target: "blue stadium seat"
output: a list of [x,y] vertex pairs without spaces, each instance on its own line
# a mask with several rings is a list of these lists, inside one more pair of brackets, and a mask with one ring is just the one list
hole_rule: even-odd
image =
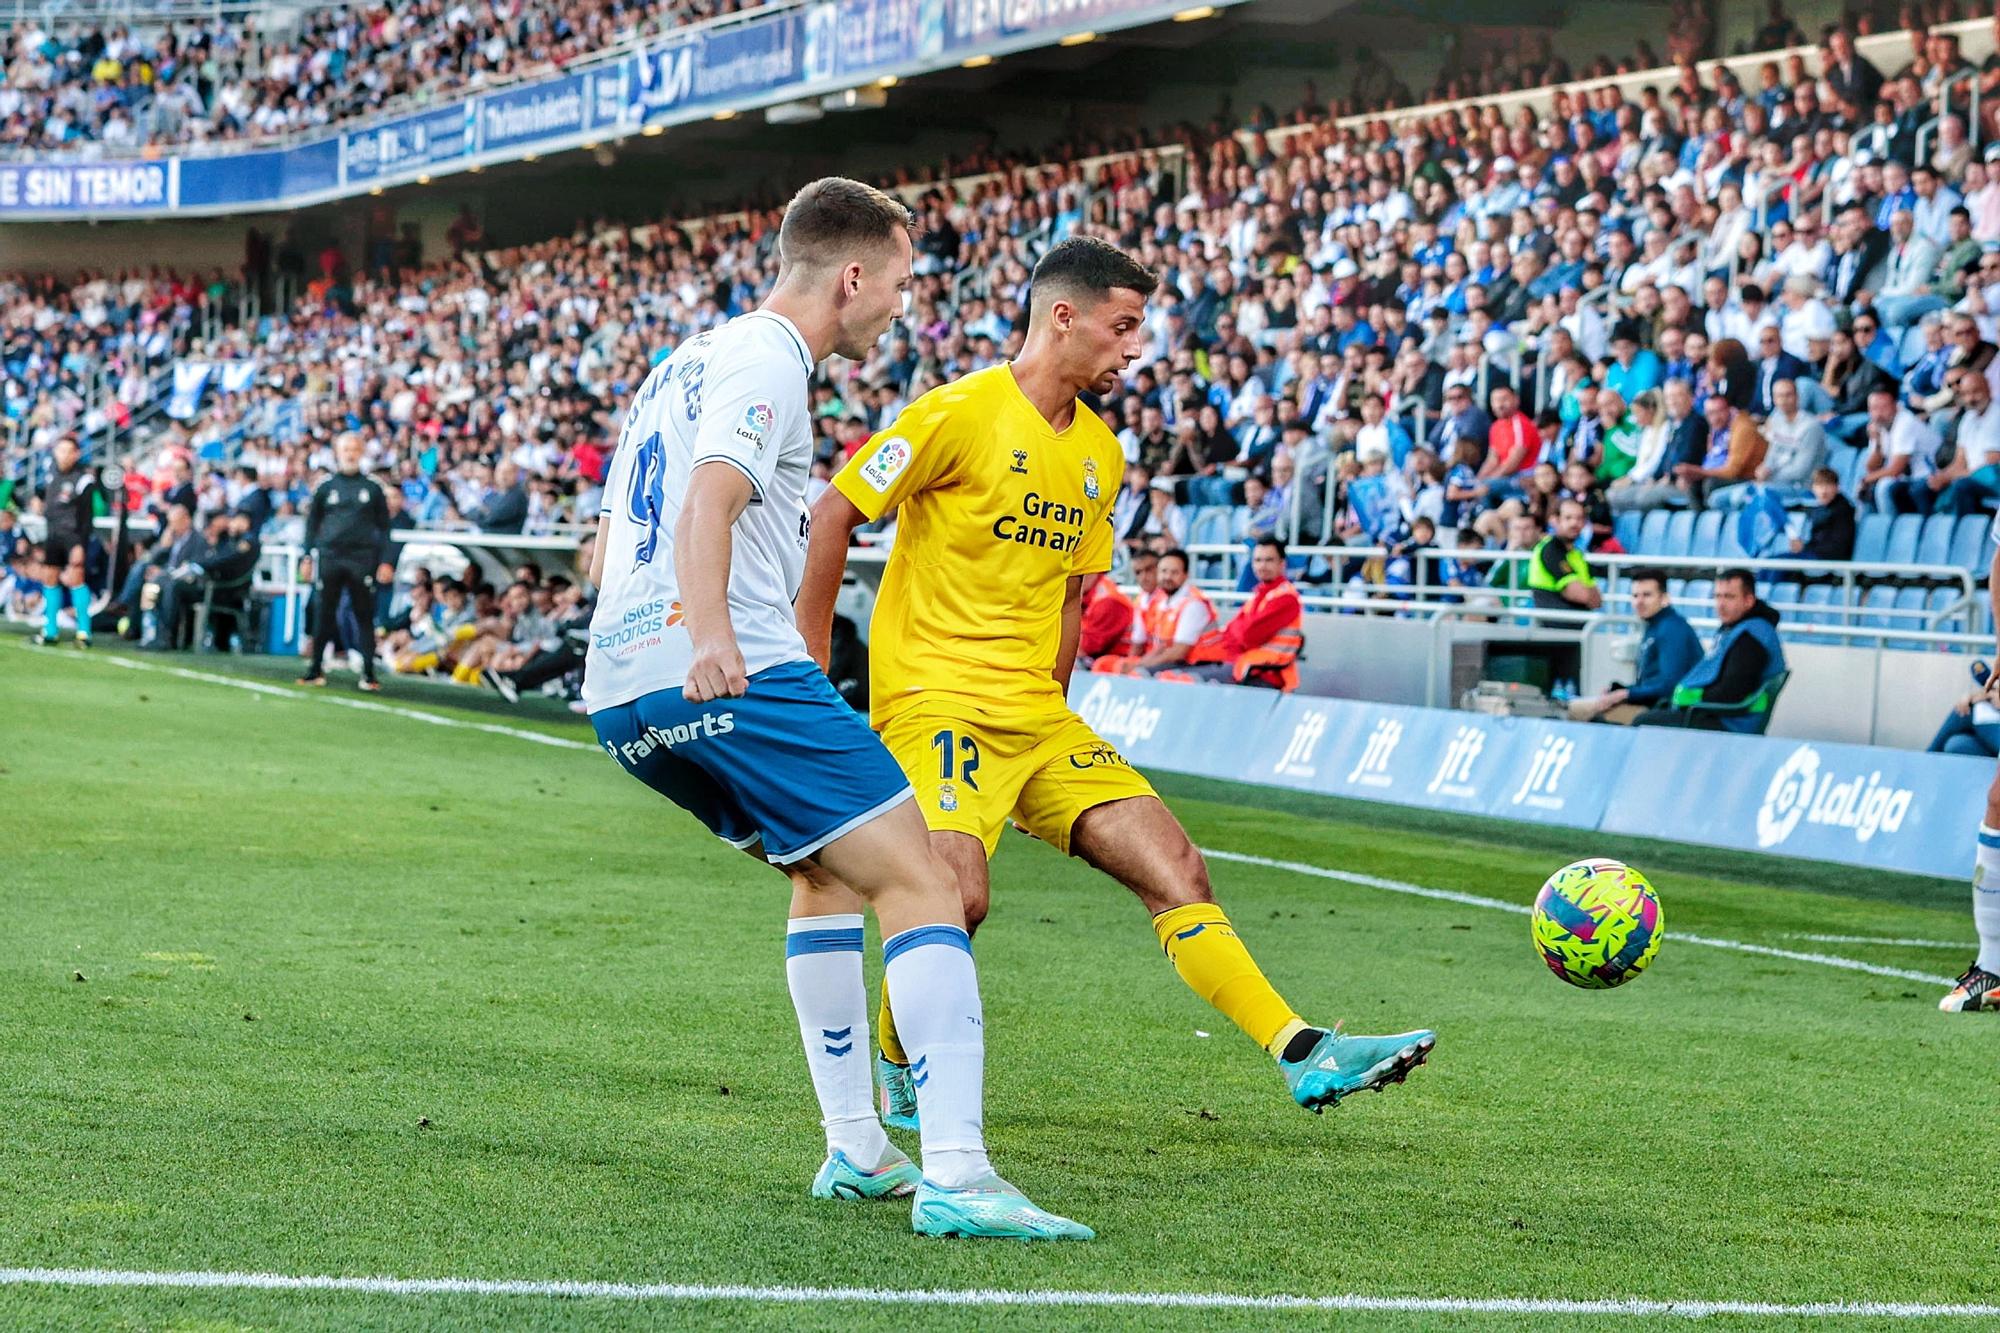
[[1834,590],[1829,584],[1813,584],[1805,587],[1799,601],[1800,613],[1797,618],[1800,623],[1822,625],[1838,623],[1839,617],[1827,609],[1832,601]]
[[1664,509],[1654,509],[1644,514],[1638,553],[1653,555],[1663,554],[1667,528],[1672,515]]
[[1798,606],[1801,598],[1801,585],[1795,582],[1786,581],[1773,584],[1763,595],[1763,599],[1783,614]]
[[1645,515],[1637,511],[1628,511],[1617,515],[1614,522],[1614,537],[1627,552],[1641,553],[1642,531]]
[[1708,510],[1698,515],[1695,521],[1688,554],[1699,557],[1712,557],[1718,554],[1724,517],[1720,511]]
[[1852,558],[1856,563],[1880,563],[1886,548],[1892,524],[1890,516],[1869,512],[1862,515],[1858,524],[1857,539]]
[[1685,556],[1690,554],[1696,517],[1694,511],[1682,510],[1670,515],[1662,542],[1657,554],[1668,556]]
[[1197,508],[1193,513],[1189,526],[1187,542],[1191,545],[1222,544],[1230,542],[1231,538],[1232,521],[1236,511],[1234,507],[1223,505],[1211,505]]
[[1842,493],[1852,496],[1854,483],[1862,473],[1861,464],[1865,453],[1861,448],[1845,446],[1830,441],[1828,465],[1838,474]]
[[1682,599],[1687,581],[1679,578],[1669,578],[1667,586],[1667,592],[1670,600],[1677,602]]
[[[1929,594],[1926,589],[1912,586],[1897,590],[1894,605],[1898,611],[1904,613],[1895,618],[1894,627],[1907,631],[1919,630],[1923,627],[1922,619],[1913,614],[1925,610]],[[1910,649],[1917,649],[1923,646],[1919,641],[1892,638],[1885,641],[1884,647]]]
[[1941,565],[1948,563],[1954,533],[1957,521],[1954,516],[1947,514],[1932,514],[1924,523],[1919,537],[1915,559],[1918,564]]
[[1914,563],[1925,520],[1923,515],[1903,514],[1893,518],[1886,547],[1881,558],[1883,563],[1894,564],[1905,564]]
[[1676,600],[1687,602],[1697,614],[1706,614],[1712,611],[1713,589],[1713,581],[1707,579],[1687,580]]
[[1740,541],[1740,524],[1741,514],[1733,513],[1723,516],[1720,532],[1720,541],[1715,553],[1720,560],[1730,561],[1746,558],[1748,554]]
[[1991,548],[1989,537],[1993,521],[1986,515],[1968,515],[1959,519],[1953,534],[1947,563],[1970,572],[1976,580],[1984,578],[1990,566]]
[[1897,623],[1894,618],[1884,613],[1892,609],[1896,604],[1898,589],[1889,585],[1878,585],[1867,590],[1861,604],[1867,613],[1858,618],[1858,624],[1871,629],[1890,629]]

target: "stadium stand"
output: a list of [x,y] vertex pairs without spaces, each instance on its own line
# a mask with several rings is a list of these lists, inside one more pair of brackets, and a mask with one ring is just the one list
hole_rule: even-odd
[[[1428,516],[1449,550],[1455,529],[1522,510],[1543,525],[1562,480],[1534,489],[1536,465],[1584,462],[1586,504],[1628,469],[1671,485],[1665,507],[1604,517],[1593,556],[1665,558],[1698,589],[1722,562],[1786,556],[1805,502],[1755,504],[1741,516],[1701,508],[1725,449],[1701,419],[1706,399],[1767,404],[1769,378],[1796,378],[1803,404],[1839,438],[1832,460],[1864,515],[1851,569],[1800,568],[1805,620],[1950,611],[1986,570],[1985,519],[1893,510],[1937,497],[1894,498],[1866,478],[2000,477],[1981,431],[1960,432],[1959,377],[2000,375],[2000,180],[2000,143],[1983,152],[2000,71],[1985,22],[1872,38],[1882,98],[1857,100],[1847,35],[1754,59],[1641,70],[1600,61],[1590,82],[1381,116],[1338,113],[1407,99],[1363,59],[1354,98],[1206,136],[1179,126],[1150,148],[1083,162],[1054,149],[1044,163],[902,189],[919,212],[919,283],[904,327],[864,361],[823,367],[814,408],[829,469],[915,395],[1006,356],[1019,338],[1025,280],[1041,248],[1078,230],[1115,238],[1166,277],[1148,312],[1150,348],[1106,413],[1132,458],[1167,479],[1219,582],[1241,566],[1244,481],[1258,476],[1293,545],[1356,547],[1354,561],[1306,554],[1294,577],[1384,592],[1380,564]],[[558,533],[591,514],[621,399],[675,342],[752,305],[774,276],[775,213],[579,228],[575,236],[489,251],[469,227],[446,259],[404,248],[358,257],[329,250],[286,310],[265,307],[275,269],[302,261],[255,248],[242,276],[88,275],[69,285],[19,280],[6,287],[6,472],[28,493],[55,438],[74,433],[136,462],[133,496],[157,508],[178,459],[196,466],[200,507],[239,503],[250,474],[283,522],[324,470],[333,432],[358,428],[419,527],[476,530],[506,462],[524,477],[527,534]],[[495,74],[457,9],[315,14],[310,62],[342,42],[391,44],[409,56],[348,68],[473,80]],[[1555,58],[1442,78],[1438,91],[1497,93],[1570,74]],[[558,58],[611,19],[510,15],[542,34],[523,48]],[[1499,468],[1500,432],[1487,415],[1501,390],[1520,398],[1528,449]],[[15,31],[16,62],[40,59],[86,89],[98,69],[52,37],[25,54]],[[1676,379],[1693,390],[1689,426],[1640,413],[1649,390]],[[1681,7],[1671,50],[1707,50],[1713,23]],[[321,116],[364,108],[327,60]],[[1891,424],[1869,420],[1864,388],[1889,384],[1906,409]],[[1878,327],[1851,355],[1846,330],[1863,313]],[[1628,414],[1599,421],[1598,395],[1615,389]],[[1763,328],[1779,329],[1784,356],[1756,355]],[[1445,411],[1453,386],[1472,389],[1469,413]],[[659,21],[655,8],[620,13],[616,24]],[[1881,583],[1923,596],[1866,600]],[[1612,350],[1628,337],[1641,351],[1628,366]],[[134,66],[104,87],[147,83]]]

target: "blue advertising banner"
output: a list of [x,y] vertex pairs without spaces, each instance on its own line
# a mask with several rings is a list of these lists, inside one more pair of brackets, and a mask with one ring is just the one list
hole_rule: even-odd
[[1404,805],[1957,878],[1969,872],[1991,761],[1858,746],[1667,730],[1584,725],[1108,676],[1084,676],[1072,683],[1071,701],[1083,718],[1141,767]]
[[345,135],[346,180],[363,184],[412,170],[425,169],[454,161],[475,152],[477,120],[474,103],[467,102],[377,125]]
[[288,150],[274,150],[216,157],[186,159],[180,163],[180,207],[216,210],[246,208],[278,200],[336,193],[340,188],[339,167],[341,144],[336,137]]
[[0,163],[0,212],[29,212],[73,214],[79,217],[120,213],[153,214],[169,211],[176,206],[173,165],[168,162],[119,163]]
[[726,107],[765,105],[823,93],[888,75],[909,76],[955,63],[967,54],[1042,45],[1074,32],[1134,26],[1172,15],[1178,0],[819,0],[777,12],[661,38],[645,50],[589,68],[344,131],[331,130],[298,146],[144,161],[0,164],[0,216],[10,219],[157,216],[273,209],[309,203],[534,152],[579,147],[601,136],[696,118]]
[[1840,744],[1650,730],[1636,735],[1631,770],[1646,777],[1614,796],[1602,825],[1607,831],[1672,837],[1704,844],[1956,878],[1969,876],[1993,764],[1988,759]]
[[486,95],[478,101],[478,152],[484,153],[507,148],[524,147],[584,132],[589,127],[590,103],[585,75],[574,75],[520,89]]

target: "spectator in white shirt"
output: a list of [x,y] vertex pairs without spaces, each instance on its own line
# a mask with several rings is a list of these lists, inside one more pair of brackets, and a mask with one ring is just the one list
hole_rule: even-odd
[[1956,394],[1961,409],[1956,428],[1954,457],[1948,467],[1938,470],[1931,479],[1936,497],[1934,511],[1962,516],[1984,512],[1988,502],[2000,497],[2000,407],[1996,407],[1990,386],[1984,375],[1963,372],[1956,379]]
[[1895,389],[1887,386],[1875,389],[1869,396],[1867,436],[1870,443],[1858,496],[1865,502],[1871,499],[1878,512],[1891,515],[1904,512],[1930,513],[1936,494],[1928,484],[1941,440],[1936,430],[1899,403]]
[[1811,277],[1795,276],[1787,279],[1784,290],[1783,313],[1778,317],[1783,350],[1802,360],[1816,363],[1822,360],[1835,328],[1835,322],[1831,312],[1816,296],[1818,283]]

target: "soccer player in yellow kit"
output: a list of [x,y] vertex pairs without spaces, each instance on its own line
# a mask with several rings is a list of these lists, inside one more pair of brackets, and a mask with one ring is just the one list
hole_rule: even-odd
[[[1118,440],[1077,394],[1110,394],[1144,346],[1143,304],[1158,283],[1152,272],[1106,242],[1077,236],[1053,246],[1033,271],[1027,339],[1018,360],[974,373],[921,397],[852,457],[814,507],[806,570],[795,607],[808,650],[825,663],[833,609],[853,529],[897,509],[896,536],[874,614],[871,638],[872,724],[913,785],[936,851],[957,875],[970,929],[988,914],[988,859],[1010,817],[1043,841],[1110,874],[1141,899],[1167,957],[1185,982],[1274,1057],[1296,1102],[1316,1112],[1355,1092],[1399,1081],[1425,1059],[1436,1038],[1427,1030],[1371,1038],[1308,1025],[1267,981],[1213,897],[1205,861],[1145,779],[1067,706],[1066,691],[1080,636],[1082,593],[1113,561],[1111,512],[1124,460]],[[885,1003],[880,1070],[890,1123],[910,1124],[915,1098]]]

